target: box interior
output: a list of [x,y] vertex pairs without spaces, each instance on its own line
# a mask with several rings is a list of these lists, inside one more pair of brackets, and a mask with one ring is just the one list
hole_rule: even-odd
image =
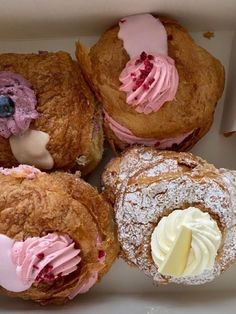
[[[36,52],[40,50],[48,50],[52,51],[63,50],[68,51],[74,58],[75,43],[78,39],[89,45],[95,43],[100,33],[125,15],[143,12],[151,12],[174,17],[189,30],[196,41],[215,56],[220,59],[225,67],[227,78],[230,73],[232,58],[229,57],[236,54],[236,46],[232,46],[233,39],[236,33],[236,0],[228,0],[223,3],[211,0],[185,1],[152,1],[119,1],[119,2],[99,0],[87,2],[73,0],[69,2],[61,0],[55,1],[37,0],[31,1],[21,0],[21,5],[16,1],[8,1],[2,0],[0,4],[0,42],[0,52]],[[117,260],[112,269],[98,285],[87,294],[62,307],[49,307],[43,308],[30,302],[16,300],[0,297],[0,313],[54,313],[58,312],[67,313],[79,313],[83,314],[92,313],[145,313],[149,314],[164,313],[213,313],[235,313],[236,301],[236,265],[212,283],[201,286],[186,286],[172,285],[155,287],[151,280],[138,271],[129,267],[122,260]],[[221,134],[221,126],[227,88],[225,88],[224,94],[217,106],[214,122],[210,131],[191,151],[220,167],[236,169],[236,134],[227,138]],[[104,166],[112,156],[110,149],[106,147],[103,161],[94,173],[88,178],[93,185],[99,186],[100,175]],[[202,35],[206,31],[213,31],[215,36],[209,40]]]

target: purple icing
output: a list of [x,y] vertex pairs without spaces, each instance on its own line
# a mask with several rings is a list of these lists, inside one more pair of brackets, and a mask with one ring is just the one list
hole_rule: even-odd
[[24,133],[29,127],[32,119],[37,119],[39,115],[35,108],[37,104],[36,96],[34,92],[30,83],[20,75],[12,72],[6,71],[0,71],[0,96],[4,95],[11,98],[15,105],[15,112],[12,116],[5,118],[0,118],[0,137],[8,138],[12,135],[18,135]]

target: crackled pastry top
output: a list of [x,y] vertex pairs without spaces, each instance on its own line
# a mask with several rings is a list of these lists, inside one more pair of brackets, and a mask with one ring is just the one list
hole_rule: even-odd
[[[135,265],[141,270],[158,282],[172,282],[188,284],[201,284],[212,280],[233,263],[236,257],[236,252],[235,195],[231,192],[235,185],[231,182],[235,174],[231,171],[220,171],[203,160],[188,153],[158,152],[154,149],[141,147],[128,150],[123,156],[111,161],[103,175],[104,193],[115,205],[115,215],[118,226],[118,234],[124,259]],[[156,236],[154,228],[161,227],[162,222],[166,221],[164,217],[171,217],[180,213],[179,219],[191,207],[197,208],[197,217],[208,224],[211,241],[207,235],[202,241],[208,244],[209,252],[209,259],[205,261],[201,260],[201,254],[199,258],[200,263],[195,263],[190,245],[195,243],[191,239],[197,236],[198,245],[194,248],[200,255],[198,233],[194,234],[192,228],[189,248],[185,267],[180,275],[172,276],[165,275],[160,272],[161,263],[156,252],[151,256],[151,238]],[[172,254],[176,256],[175,252],[170,252],[177,238],[170,238],[173,242],[164,247],[162,254]],[[166,222],[166,230],[172,229],[167,235],[176,234],[170,224]],[[194,227],[193,222],[183,225],[187,228]],[[191,220],[192,214],[184,217]],[[166,269],[172,271],[173,269],[167,265]],[[192,267],[196,267],[196,271],[190,271]]]

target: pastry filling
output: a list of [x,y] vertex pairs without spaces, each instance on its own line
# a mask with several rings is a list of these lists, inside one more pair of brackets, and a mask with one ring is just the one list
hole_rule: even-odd
[[119,79],[122,84],[119,90],[126,92],[127,96],[126,100],[127,104],[131,105],[137,112],[147,114],[158,111],[163,106],[165,102],[174,100],[178,88],[179,78],[174,60],[168,56],[167,34],[165,29],[160,20],[155,18],[149,14],[141,14],[127,17],[121,20],[119,24],[120,29],[118,35],[123,42],[124,47],[130,58],[120,75]]
[[105,116],[105,120],[108,124],[110,128],[114,133],[117,137],[119,139],[123,142],[127,143],[131,145],[135,144],[139,144],[147,146],[154,146],[158,148],[163,150],[172,148],[175,145],[179,145],[188,137],[195,131],[193,130],[187,133],[176,136],[176,137],[164,139],[148,138],[143,138],[135,136],[130,130],[124,127],[117,122],[109,116],[107,112],[104,111]]
[[199,209],[194,207],[190,207],[184,210],[174,210],[170,215],[162,218],[154,230],[151,237],[151,252],[154,263],[158,267],[158,271],[163,275],[178,277],[201,275],[205,270],[211,270],[214,268],[216,256],[222,240],[222,235],[216,222],[210,216],[208,212],[203,212]]
[[[153,112],[157,112],[167,101],[173,101],[177,92],[179,82],[179,78],[177,70],[175,66],[175,62],[172,58],[168,56],[168,42],[166,30],[160,20],[154,17],[150,14],[141,14],[127,17],[119,21],[119,31],[118,36],[123,42],[123,46],[130,58],[119,77],[121,83],[120,90],[125,92],[127,96],[126,99],[127,104],[134,108],[138,113],[149,114]],[[148,146],[155,146],[161,149],[168,149],[175,145],[181,144],[194,130],[184,134],[180,134],[172,138],[161,139],[153,138],[141,138],[136,136],[128,129],[121,125],[105,112],[105,118],[109,126],[118,138],[122,141],[129,144],[142,144]]]
[[119,90],[126,92],[127,96],[126,100],[127,104],[131,105],[137,112],[147,114],[158,111],[166,101],[172,101],[176,94],[178,86],[178,73],[175,67],[174,60],[167,56],[161,55],[162,54],[157,55],[147,54],[144,50],[138,58],[133,58],[127,63],[125,68],[121,73],[119,79],[122,84]]
[[33,165],[41,169],[49,170],[53,168],[54,161],[50,153],[47,149],[47,144],[49,143],[50,137],[48,133],[36,130],[29,129],[21,135],[15,136],[11,136],[9,140],[12,152],[17,161],[22,164],[26,164]]
[[31,179],[35,178],[38,173],[40,173],[42,172],[38,169],[34,167],[26,165],[19,165],[18,167],[6,168],[0,167],[0,173],[4,175],[9,176],[9,175],[18,178],[22,178]]
[[[69,275],[77,270],[81,261],[80,249],[75,248],[75,243],[68,235],[59,235],[56,233],[51,233],[42,237],[34,237],[28,238],[24,241],[16,241],[4,235],[0,234],[0,286],[7,290],[14,292],[21,292],[27,290],[33,285],[37,285],[41,283],[46,284],[52,284],[56,280],[62,277]],[[96,282],[98,278],[98,273],[94,271],[89,279],[73,291],[69,297],[70,299],[74,298],[77,294],[87,292]],[[98,261],[103,264],[105,260],[105,253],[103,250],[99,250],[100,243],[98,243]]]
[[44,132],[29,129],[31,121],[36,119],[40,116],[36,109],[37,102],[36,95],[30,83],[20,75],[12,72],[2,71],[0,74],[0,137],[9,138],[11,149],[14,156],[19,163],[33,165],[42,169],[49,169],[53,168],[54,162],[52,157],[46,147],[50,138],[48,134]]
[[37,102],[35,92],[34,92],[30,83],[20,75],[15,73],[6,71],[2,71],[0,74],[0,137],[8,138],[12,135],[18,135],[23,133],[29,128],[31,121],[36,119],[40,116],[36,110]]
[[79,256],[80,250],[75,248],[75,243],[67,236],[62,236],[54,233],[41,237],[36,237],[28,238],[24,241],[15,241],[3,235],[0,235],[0,245],[1,249],[0,254],[0,285],[7,290],[14,292],[19,292],[27,290],[34,284],[43,283],[50,283],[63,276],[66,276],[76,270],[82,258]]

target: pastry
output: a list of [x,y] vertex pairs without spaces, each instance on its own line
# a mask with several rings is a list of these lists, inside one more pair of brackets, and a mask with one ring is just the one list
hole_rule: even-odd
[[38,54],[0,54],[0,166],[7,167],[15,166],[22,163],[32,165],[44,170],[77,168],[85,174],[91,171],[101,159],[103,150],[103,137],[101,112],[95,99],[84,79],[78,64],[72,60],[69,54],[65,52],[50,53],[45,51]]
[[189,153],[168,151],[159,152],[153,148],[135,147],[124,152],[122,156],[116,158],[109,163],[103,175],[104,196],[114,205],[115,218],[118,230],[118,239],[121,245],[122,257],[131,265],[136,267],[150,277],[157,283],[180,283],[190,285],[197,285],[211,281],[232,265],[236,258],[236,172],[224,169],[219,170],[200,158]]
[[34,300],[43,304],[50,303],[61,303],[74,298],[77,295],[87,292],[110,268],[118,253],[119,248],[116,237],[110,206],[96,190],[76,175],[59,172],[48,174],[28,165],[21,165],[14,168],[0,168],[0,175],[0,275],[0,294]]
[[207,133],[212,123],[216,104],[222,94],[224,86],[224,69],[220,62],[205,50],[197,45],[186,30],[174,20],[160,17],[156,18],[148,13],[126,17],[120,20],[118,25],[107,30],[90,50],[78,42],[76,53],[84,74],[90,84],[95,91],[103,106],[105,118],[105,129],[108,140],[115,149],[122,150],[128,146],[135,144],[141,144],[147,146],[154,146],[160,149],[179,150],[188,150]]

